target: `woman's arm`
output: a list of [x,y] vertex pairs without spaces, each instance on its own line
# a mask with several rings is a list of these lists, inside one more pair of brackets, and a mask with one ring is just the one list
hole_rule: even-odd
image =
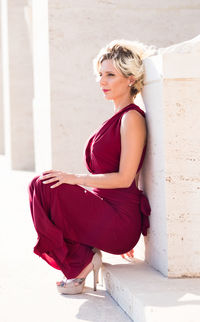
[[103,174],[71,174],[59,171],[49,170],[51,171],[46,171],[47,175],[43,175],[40,179],[45,179],[44,183],[49,183],[55,181],[60,181],[50,187],[53,188],[63,183],[75,184],[97,188],[109,189],[114,188],[125,188],[129,187],[132,183],[135,177],[139,164],[144,146],[146,138],[146,125],[144,117],[138,112],[134,110],[130,110],[122,116],[120,132],[121,136],[121,150],[119,170],[118,172],[109,173]]

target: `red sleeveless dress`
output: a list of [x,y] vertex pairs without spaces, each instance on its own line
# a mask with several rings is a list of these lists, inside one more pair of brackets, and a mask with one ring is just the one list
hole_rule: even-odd
[[[37,243],[33,251],[53,267],[62,271],[67,278],[74,278],[90,263],[94,254],[92,248],[94,247],[109,253],[116,254],[122,254],[127,252],[133,248],[137,243],[141,234],[146,235],[149,227],[149,217],[151,210],[149,202],[143,191],[138,189],[134,179],[131,186],[127,188],[104,189],[94,188],[90,191],[78,185],[62,184],[52,190],[50,186],[56,183],[43,184],[37,175],[29,184],[29,194],[30,208],[33,221],[38,237]],[[144,111],[134,104],[130,104],[122,109],[107,120],[102,125],[89,139],[85,146],[85,161],[88,169],[92,174],[117,172],[119,169],[120,153],[121,149],[120,128],[122,115],[131,109],[136,110],[145,117]],[[144,160],[146,149],[145,144],[137,172],[141,169]]]

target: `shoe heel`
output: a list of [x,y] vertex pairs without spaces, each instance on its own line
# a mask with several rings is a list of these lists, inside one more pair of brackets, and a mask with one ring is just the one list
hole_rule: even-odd
[[94,291],[96,291],[96,285],[99,281],[99,277],[98,276],[100,268],[102,264],[102,255],[100,251],[96,251],[94,255],[92,261],[93,265],[93,269],[94,285]]
[[93,270],[94,284],[94,291],[98,290],[96,289],[96,285],[99,281],[98,274],[99,276],[99,269],[95,269],[97,270]]
[[100,272],[100,278],[99,285],[103,286],[104,285],[103,282],[103,267],[102,265]]

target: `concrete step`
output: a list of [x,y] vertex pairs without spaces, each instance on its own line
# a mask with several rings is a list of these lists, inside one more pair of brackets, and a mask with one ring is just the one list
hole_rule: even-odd
[[103,278],[103,283],[110,294],[130,317],[135,322],[200,322],[200,278],[170,278],[165,277],[160,273],[141,260],[135,259],[130,262],[127,262],[119,256],[103,253],[103,261],[104,263],[102,272]]

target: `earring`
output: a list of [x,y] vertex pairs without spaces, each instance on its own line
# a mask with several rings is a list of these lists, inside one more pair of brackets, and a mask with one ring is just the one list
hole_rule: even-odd
[[130,87],[133,85],[131,84],[127,85]]

